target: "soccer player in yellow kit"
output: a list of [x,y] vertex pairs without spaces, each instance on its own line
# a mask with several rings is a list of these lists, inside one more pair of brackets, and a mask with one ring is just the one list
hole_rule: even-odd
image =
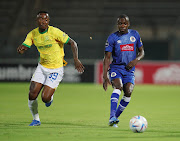
[[59,29],[55,27],[49,25],[50,18],[48,12],[44,11],[40,11],[37,15],[37,19],[38,27],[29,32],[24,42],[17,48],[17,52],[21,54],[22,54],[27,50],[34,44],[37,48],[40,54],[40,61],[31,79],[30,87],[29,92],[29,96],[28,105],[33,117],[33,121],[32,122],[29,126],[38,126],[41,124],[38,112],[38,105],[37,98],[42,88],[42,95],[41,93],[42,100],[48,108],[50,106],[53,100],[53,95],[56,89],[61,81],[63,77],[64,71],[63,67],[64,57],[64,44],[72,45],[71,46],[71,48],[73,53],[75,69],[77,69],[78,72],[83,73],[84,71],[84,67],[78,58],[78,50],[77,43],[72,39],[65,33]]

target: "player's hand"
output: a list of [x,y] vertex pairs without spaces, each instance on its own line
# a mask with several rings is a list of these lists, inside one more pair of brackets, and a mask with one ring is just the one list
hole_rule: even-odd
[[79,73],[83,73],[85,68],[82,64],[79,59],[74,59],[75,70],[76,68]]
[[139,60],[135,59],[133,60],[127,64],[125,68],[128,70],[131,70],[137,63],[138,61]]
[[22,54],[29,48],[23,45],[22,45],[17,48],[17,52],[20,54]]
[[111,84],[110,79],[109,81],[108,77],[104,77],[106,78],[103,78],[103,87],[106,92],[108,85],[109,84]]

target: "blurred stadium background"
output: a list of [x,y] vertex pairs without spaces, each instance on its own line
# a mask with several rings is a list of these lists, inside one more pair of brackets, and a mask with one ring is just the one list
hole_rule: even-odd
[[131,27],[129,27],[138,31],[142,38],[145,50],[145,58],[138,64],[136,74],[136,83],[169,84],[180,84],[180,39],[180,15],[180,1],[174,0],[103,0],[35,0],[0,0],[0,14],[1,18],[0,27],[0,43],[1,47],[0,56],[0,81],[29,81],[38,61],[39,55],[35,47],[33,47],[24,54],[20,55],[16,53],[16,49],[24,40],[28,32],[37,26],[35,21],[37,12],[41,10],[45,10],[49,12],[50,16],[50,24],[59,28],[65,32],[78,43],[79,51],[79,57],[87,69],[84,74],[80,75],[74,69],[71,50],[70,47],[65,45],[65,58],[69,63],[67,67],[65,67],[65,74],[63,82],[89,82],[102,83],[102,61],[104,54],[104,45],[108,35],[116,30],[116,18],[122,13],[126,14],[130,17]]

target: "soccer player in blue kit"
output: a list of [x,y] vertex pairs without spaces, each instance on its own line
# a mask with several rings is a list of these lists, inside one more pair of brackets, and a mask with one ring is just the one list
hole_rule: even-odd
[[[131,95],[134,87],[135,75],[134,77],[135,66],[144,56],[144,51],[143,44],[140,37],[139,33],[136,30],[128,29],[130,25],[129,17],[127,15],[123,14],[117,18],[117,24],[119,31],[116,32],[111,34],[108,38],[106,42],[105,49],[105,53],[103,63],[103,87],[106,92],[108,84],[108,83],[111,84],[114,89],[111,96],[111,104],[110,113],[109,126],[118,127],[117,125],[119,121],[118,118],[124,110],[129,103],[131,99]],[[120,101],[120,103],[118,107],[117,106],[120,94],[123,89],[124,95]],[[112,54],[113,61],[110,65],[110,59]],[[136,49],[137,48],[138,53],[136,56]],[[109,79],[108,76],[108,71],[109,73]]]

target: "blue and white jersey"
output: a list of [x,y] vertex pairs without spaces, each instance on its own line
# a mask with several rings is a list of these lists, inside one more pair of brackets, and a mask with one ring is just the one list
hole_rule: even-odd
[[[120,34],[120,32],[118,31],[114,33],[111,34],[108,38],[105,45],[105,51],[108,52],[112,52],[112,56],[113,60],[110,66],[110,68],[120,68],[125,69],[125,67],[128,63],[136,58],[136,50],[137,46],[138,48],[142,46],[143,44],[140,37],[139,33],[136,30],[128,29],[128,33],[126,34]],[[135,67],[134,67],[129,71],[134,71],[135,69]]]

